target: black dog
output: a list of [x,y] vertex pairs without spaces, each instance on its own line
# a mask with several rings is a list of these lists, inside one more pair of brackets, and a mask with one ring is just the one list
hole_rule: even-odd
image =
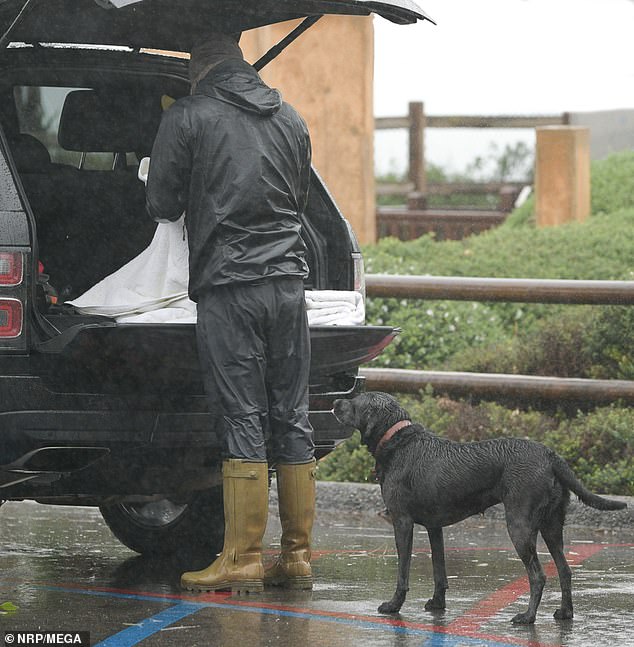
[[571,571],[563,553],[563,528],[570,490],[587,505],[602,510],[623,509],[627,504],[597,496],[584,487],[561,457],[540,443],[523,439],[503,438],[479,442],[459,443],[437,437],[420,425],[411,422],[408,414],[392,396],[383,393],[369,392],[348,400],[335,400],[333,413],[341,422],[359,430],[365,443],[375,458],[384,501],[392,519],[398,555],[397,587],[392,599],[379,607],[378,612],[389,614],[398,612],[405,600],[408,585],[414,522],[424,526],[429,534],[433,567],[434,595],[425,605],[426,610],[444,609],[447,584],[442,528],[481,512],[495,504],[503,502],[509,535],[527,571],[530,584],[529,608],[512,619],[514,623],[529,624],[534,622],[546,579],[538,559],[536,548],[537,533],[541,534],[557,566],[562,594],[561,608],[554,614],[557,619],[572,619]]

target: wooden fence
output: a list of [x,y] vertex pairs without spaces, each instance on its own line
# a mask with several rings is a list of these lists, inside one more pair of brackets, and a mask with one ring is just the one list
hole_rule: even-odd
[[[417,393],[431,385],[435,393],[452,397],[466,397],[542,405],[555,404],[583,407],[620,401],[634,405],[634,380],[606,380],[541,376],[412,370],[362,367],[361,374],[365,377],[368,390]],[[371,297],[422,299],[435,299],[603,305],[634,305],[634,281],[598,281],[451,277],[380,275],[367,274],[366,279],[367,295]]]
[[[532,116],[512,115],[482,116],[434,116],[425,114],[423,102],[410,102],[408,115],[401,117],[380,117],[375,119],[375,130],[404,129],[408,131],[409,163],[407,181],[402,183],[379,183],[376,190],[377,196],[395,195],[406,196],[407,208],[378,207],[377,212],[377,228],[379,237],[392,236],[407,240],[433,231],[438,239],[455,239],[483,231],[502,222],[512,209],[523,183],[512,182],[456,183],[431,183],[427,181],[425,157],[425,128],[533,128],[551,125],[567,125],[570,120],[569,114]],[[497,209],[462,208],[458,209],[428,209],[428,196],[456,195],[457,194],[497,194]]]

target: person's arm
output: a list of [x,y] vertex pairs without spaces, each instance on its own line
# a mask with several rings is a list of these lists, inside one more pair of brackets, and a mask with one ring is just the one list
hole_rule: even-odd
[[189,130],[184,107],[177,102],[164,113],[152,150],[146,190],[146,210],[151,218],[158,222],[172,222],[177,220],[186,209],[191,162],[191,155],[188,143]]

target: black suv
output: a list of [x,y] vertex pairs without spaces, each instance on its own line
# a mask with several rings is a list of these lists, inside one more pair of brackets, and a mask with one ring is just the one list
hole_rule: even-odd
[[[151,241],[155,226],[144,213],[144,186],[137,178],[138,161],[149,154],[163,108],[188,92],[187,58],[176,53],[189,51],[192,40],[207,30],[237,32],[293,18],[307,19],[289,41],[324,13],[379,14],[395,22],[409,23],[426,18],[409,0],[370,1],[353,0],[0,0],[0,403],[0,501],[30,499],[45,503],[99,506],[108,525],[122,542],[138,552],[169,552],[178,545],[202,543],[206,551],[217,549],[222,538],[219,443],[211,422],[199,372],[193,324],[122,324],[105,317],[83,315],[63,303],[77,296],[137,255]],[[353,396],[363,386],[356,369],[379,354],[397,332],[390,327],[312,327],[310,406],[318,457],[323,457],[350,433],[331,414],[333,399]],[[303,225],[310,267],[307,290],[363,290],[362,260],[353,233],[315,172]],[[84,102],[71,101],[81,88]]]

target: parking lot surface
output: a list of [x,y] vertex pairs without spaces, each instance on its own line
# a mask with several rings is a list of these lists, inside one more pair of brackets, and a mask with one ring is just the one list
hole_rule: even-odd
[[[186,594],[178,588],[180,571],[195,566],[186,560],[159,561],[142,558],[118,543],[105,526],[97,510],[91,508],[53,507],[28,502],[8,503],[0,508],[0,646],[5,632],[36,631],[89,631],[92,645],[124,647],[135,645],[181,645],[189,647],[219,645],[336,646],[498,647],[507,646],[634,647],[634,528],[611,530],[569,527],[566,536],[569,562],[573,568],[574,621],[556,622],[552,616],[559,602],[558,582],[549,556],[542,544],[541,560],[549,577],[535,626],[513,626],[509,620],[526,605],[528,586],[522,565],[515,554],[502,522],[473,518],[446,530],[447,569],[450,580],[446,611],[432,614],[422,609],[433,588],[427,536],[422,528],[416,533],[409,595],[398,617],[381,616],[376,611],[381,602],[391,597],[395,584],[397,562],[391,526],[374,511],[366,515],[318,513],[314,541],[315,586],[313,592],[289,592],[269,588],[263,594],[240,597],[227,594]],[[272,558],[279,541],[279,520],[271,513],[266,536],[267,560]]]

